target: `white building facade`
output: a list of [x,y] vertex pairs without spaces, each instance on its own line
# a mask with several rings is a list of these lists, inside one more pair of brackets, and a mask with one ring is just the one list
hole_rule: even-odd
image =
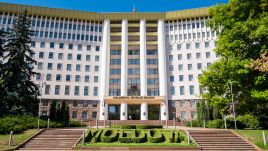
[[39,73],[32,79],[41,89],[41,103],[40,107],[42,115],[48,115],[51,102],[55,101],[59,102],[66,101],[70,109],[70,117],[75,119],[92,120],[96,119],[103,120],[164,120],[176,118],[183,120],[190,120],[196,117],[196,103],[200,99],[201,88],[197,78],[218,58],[214,51],[218,36],[206,26],[206,22],[210,19],[207,8],[196,9],[162,13],[97,13],[48,8],[0,3],[0,29],[7,31],[11,30],[19,9],[27,8],[31,22],[31,28],[34,32],[31,48],[35,51],[34,59],[38,62],[34,70]]

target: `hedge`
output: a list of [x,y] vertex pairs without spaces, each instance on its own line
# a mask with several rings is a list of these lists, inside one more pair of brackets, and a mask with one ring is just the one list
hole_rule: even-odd
[[94,133],[93,131],[92,134],[92,138],[91,142],[96,143],[100,141],[101,133],[102,135],[103,130],[98,130]]
[[160,125],[114,125],[112,126],[111,127],[111,128],[115,128],[126,129],[159,129],[163,127]]
[[166,143],[174,143],[174,135],[175,135],[174,131],[169,132],[171,131],[167,132],[168,131],[160,131],[163,133],[165,140]]
[[133,137],[133,143],[142,143],[147,141],[146,136],[146,132],[145,134],[144,130],[135,130],[134,133],[135,133],[135,137]]
[[106,143],[114,142],[118,140],[118,131],[113,129],[114,130],[109,129],[105,129],[101,135],[101,142],[108,142]]
[[149,142],[154,143],[158,143],[163,141],[163,137],[162,132],[161,134],[159,130],[149,130],[147,133],[147,138]]
[[[133,139],[132,139],[131,135],[130,137],[126,135],[128,134],[124,131],[126,130],[121,130],[120,133],[119,140],[118,138],[119,142],[124,143],[131,143]],[[135,131],[131,130],[132,133],[135,133],[133,132]]]

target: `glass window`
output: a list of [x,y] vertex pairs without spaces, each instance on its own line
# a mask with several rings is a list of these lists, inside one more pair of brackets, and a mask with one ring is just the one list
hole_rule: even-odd
[[194,95],[194,86],[192,85],[189,86],[189,91],[190,95]]
[[77,54],[77,60],[80,61],[81,61],[81,54]]
[[49,52],[49,59],[53,59],[54,53],[53,52]]
[[65,87],[65,95],[69,95],[70,93],[70,87],[71,86],[67,85]]
[[98,87],[94,87],[93,91],[93,95],[96,96],[98,95]]
[[61,60],[63,60],[63,53],[59,53],[58,55],[58,59]]
[[61,74],[56,74],[56,81],[61,81]]
[[46,81],[51,81],[52,77],[51,74],[47,74],[46,77]]
[[180,100],[180,107],[185,107],[186,102],[184,101],[186,100]]
[[45,85],[45,94],[49,94],[50,92],[50,85]]
[[170,76],[170,82],[174,82],[174,76]]
[[87,51],[90,51],[91,49],[91,45],[87,45]]
[[200,48],[200,43],[195,43],[195,48],[198,49]]
[[184,95],[185,94],[184,90],[184,86],[180,86],[180,95]]
[[184,75],[179,75],[179,81],[184,81]]
[[206,52],[206,58],[210,58],[210,52]]
[[172,101],[171,103],[173,104],[171,104],[172,108],[176,108],[176,101]]
[[50,42],[50,48],[54,48],[54,44],[55,46],[54,42]]
[[41,41],[40,46],[40,48],[45,48],[45,42],[43,41]]
[[66,66],[67,70],[67,71],[71,71],[72,69],[72,68],[71,64],[67,64],[67,68]]
[[173,95],[171,96],[175,95],[175,90],[174,86],[171,86],[170,89],[170,95]]
[[[209,42],[205,42],[205,48],[207,48],[211,45],[210,44]],[[203,33],[202,32],[202,34],[203,34]]]
[[188,70],[192,70],[192,64],[188,64]]
[[63,64],[59,63],[57,65],[57,70],[62,70],[62,65]]
[[[121,59],[111,59],[111,65],[120,65],[121,63]],[[131,63],[129,58],[128,63],[129,65]]]
[[89,88],[88,86],[84,86],[84,96],[88,96],[88,92]]
[[79,86],[75,86],[74,93],[74,95],[79,95]]
[[98,82],[98,76],[94,76],[94,82]]
[[90,71],[90,65],[85,65],[85,71],[88,72]]
[[70,60],[72,60],[72,54],[70,53],[68,53],[67,59]]
[[97,119],[97,112],[93,111],[95,112],[92,112],[92,119]]
[[207,68],[210,67],[211,63],[209,61],[207,64]]
[[200,70],[202,69],[202,63],[197,63],[197,67],[199,71]]
[[97,65],[95,66],[94,67],[94,71],[97,72],[99,71],[99,66]]
[[53,64],[52,63],[48,63],[47,69],[50,70],[54,69],[53,68]]
[[98,62],[99,60],[99,56],[97,54],[95,57],[95,61]]
[[189,81],[193,81],[193,76],[194,75],[190,74],[188,75]]
[[190,105],[191,107],[195,107],[196,105],[196,101],[194,100],[190,100]]
[[181,111],[181,120],[186,120],[186,111]]
[[75,82],[79,82],[80,80],[80,75],[75,75]]
[[96,46],[96,50],[97,52],[101,49],[100,48],[99,46]]
[[86,55],[86,61],[90,61],[90,55]]
[[37,68],[40,70],[44,69],[43,68],[43,62],[38,62],[37,64]]
[[87,111],[83,111],[82,114],[82,119],[87,119],[88,117]]
[[68,47],[68,49],[73,49],[73,44],[69,44]]
[[111,50],[111,55],[121,55],[121,51],[119,50]]
[[81,71],[81,65],[80,64],[76,64],[76,71]]
[[191,54],[189,52],[187,55],[187,59],[190,60],[191,60]]
[[178,54],[178,60],[182,60],[182,54]]
[[119,75],[121,72],[121,70],[119,69],[111,69],[111,74],[114,75]]
[[177,50],[180,50],[181,48],[181,44],[177,44]]
[[78,44],[77,47],[78,50],[82,50],[82,44]]
[[178,70],[181,71],[183,70],[183,64],[179,64],[178,66]]
[[197,117],[197,115],[195,111],[191,111],[191,117],[192,119],[196,119]]
[[55,85],[55,95],[59,95],[60,93],[60,85]]
[[39,57],[40,59],[44,58],[44,52],[39,52]]
[[71,75],[66,75],[66,82],[70,82],[71,80]]
[[191,48],[191,44],[189,43],[186,44],[186,49],[190,49]]
[[200,59],[201,57],[201,53],[196,53],[196,59]]

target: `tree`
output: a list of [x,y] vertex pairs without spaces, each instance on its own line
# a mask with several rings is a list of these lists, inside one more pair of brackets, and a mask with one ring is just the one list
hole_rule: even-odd
[[53,100],[50,106],[50,108],[49,112],[50,110],[49,115],[49,119],[53,121],[56,121],[57,119],[57,112],[56,108],[57,102],[54,100]]
[[62,116],[61,121],[65,124],[63,125],[68,125],[69,121],[69,110],[68,103],[67,105],[65,101],[63,101],[61,107],[61,118]]
[[25,10],[20,14],[18,15],[11,33],[8,37],[4,48],[7,53],[4,57],[5,62],[3,63],[3,67],[1,73],[2,74],[0,86],[2,91],[1,96],[2,101],[6,104],[6,114],[33,114],[37,115],[38,100],[37,102],[38,87],[30,79],[36,74],[33,70],[33,66],[37,62],[32,58],[34,51],[30,49],[30,45],[31,41],[30,36],[32,35],[32,31],[30,31],[30,19],[28,18],[27,11]]
[[[203,72],[203,74],[199,79],[202,86],[209,91],[201,96],[213,105],[218,104],[222,112],[226,112],[226,109],[230,111],[231,94],[233,94],[235,103],[237,105],[236,109],[238,114],[242,114],[251,113],[259,118],[263,114],[268,115],[267,110],[268,98],[266,97],[268,92],[268,76],[267,72],[263,72],[252,67],[254,60],[262,59],[261,56],[268,52],[268,8],[268,0],[230,0],[228,4],[218,5],[210,9],[210,14],[213,17],[208,24],[214,31],[219,31],[218,34],[219,40],[215,52],[220,56],[219,60],[212,64],[208,70]],[[266,112],[260,114],[258,110],[266,110]],[[232,93],[230,89],[231,84],[233,88]],[[264,66],[260,67],[258,69],[263,69]],[[266,119],[261,119],[268,121],[267,117]],[[261,125],[263,126],[268,126],[268,125]]]

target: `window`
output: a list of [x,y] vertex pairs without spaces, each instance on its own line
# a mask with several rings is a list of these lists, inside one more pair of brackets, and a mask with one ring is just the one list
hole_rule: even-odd
[[64,47],[64,43],[60,43],[59,46],[60,49],[63,49]]
[[85,65],[85,71],[88,72],[90,71],[90,65]]
[[187,60],[191,60],[191,54],[189,52],[187,55]]
[[41,78],[41,74],[39,73],[37,74],[36,75],[36,80],[40,80]]
[[54,48],[54,44],[55,46],[54,42],[50,42],[50,48]]
[[68,53],[67,59],[70,60],[72,60],[72,54],[70,53]]
[[120,79],[110,79],[110,84],[113,85],[120,85]]
[[191,48],[191,44],[189,43],[186,44],[186,49],[190,49]]
[[97,54],[95,57],[95,61],[98,62],[99,60],[99,56]]
[[159,94],[159,89],[148,89],[147,91],[147,95],[150,96],[158,96]]
[[194,75],[190,74],[188,75],[189,81],[193,81],[193,76]]
[[77,60],[80,61],[81,61],[81,54],[77,54]]
[[60,93],[60,85],[55,85],[55,95],[59,95]]
[[97,65],[95,66],[94,67],[94,71],[97,72],[99,71],[99,66]]
[[158,63],[158,59],[147,59],[147,64],[153,64],[157,65]]
[[57,65],[57,70],[62,70],[62,65],[63,64],[59,63]]
[[182,54],[178,54],[178,60],[182,60]]
[[82,50],[82,44],[78,44],[77,47],[78,50]]
[[121,51],[119,50],[111,50],[111,55],[121,55]]
[[206,52],[206,58],[210,58],[210,52]]
[[37,64],[37,68],[40,70],[43,70],[43,62],[38,62]]
[[92,112],[92,118],[95,119],[97,118],[97,112],[93,111],[95,112]]
[[71,71],[71,66],[72,68],[71,64],[67,64],[67,68],[66,66],[67,70],[67,71]]
[[42,102],[42,106],[48,106],[48,100],[43,100]]
[[[148,70],[147,68],[147,73],[148,75],[153,74],[158,74],[158,69],[156,68],[149,68]],[[138,70],[139,70],[139,69],[138,68]]]
[[50,70],[54,69],[53,68],[53,64],[52,63],[48,63],[47,69]]
[[179,81],[184,81],[184,75],[179,75]]
[[179,64],[178,66],[178,70],[181,71],[183,70],[183,64]]
[[132,68],[128,69],[128,74],[131,75],[136,75],[140,74],[140,69],[138,68]]
[[209,42],[205,42],[205,48],[208,48],[210,46]]
[[[140,59],[128,59],[128,64],[131,65],[139,65],[140,63]],[[121,63],[120,61],[119,64]],[[119,60],[120,60],[120,59],[119,58]]]
[[42,59],[44,58],[44,52],[39,52],[39,58]]
[[169,55],[169,61],[173,61],[173,55]]
[[196,59],[200,59],[201,57],[201,53],[196,53]]
[[53,59],[53,54],[54,56],[53,52],[49,52],[49,59]]
[[180,50],[181,48],[181,44],[177,44],[177,50]]
[[176,108],[176,101],[172,101],[171,103],[173,104],[171,104],[172,108]]
[[70,50],[73,49],[73,44],[69,44],[68,46],[68,50],[69,48]]
[[47,74],[46,77],[46,81],[51,81],[52,77],[51,74]]
[[197,117],[197,115],[195,111],[191,111],[191,117],[192,119],[196,119]]
[[211,63],[209,61],[207,64],[207,68],[210,67]]
[[88,117],[87,111],[83,111],[82,114],[82,119],[87,119]]
[[50,94],[50,85],[45,85],[45,94]]
[[63,53],[59,53],[58,55],[58,59],[61,60],[63,60]]
[[190,95],[194,95],[194,86],[192,85],[189,86],[189,91]]
[[190,105],[191,107],[195,107],[196,105],[196,101],[194,100],[190,100]]
[[188,64],[188,70],[192,70],[192,64]]
[[171,96],[175,95],[175,90],[174,86],[171,86],[170,89],[170,95],[173,95]]
[[185,91],[184,93],[184,86],[180,86],[180,95],[184,95]]
[[96,96],[98,95],[98,87],[94,87],[93,91],[93,95]]
[[185,100],[180,100],[180,107],[185,107]]
[[85,77],[85,82],[90,82],[89,77],[87,74]]
[[67,74],[66,77],[65,81],[66,79],[66,82],[70,82],[71,80],[71,75]]
[[75,82],[79,82],[80,80],[80,75],[75,75]]
[[174,82],[174,76],[170,76],[170,82]]
[[90,55],[86,55],[86,61],[90,61]]
[[79,86],[75,86],[74,93],[74,95],[79,95]]
[[88,96],[88,92],[89,88],[88,86],[84,86],[84,96]]
[[65,87],[65,95],[69,95],[70,93],[70,87],[71,86],[67,85]]
[[78,107],[78,102],[79,101],[75,100],[73,102],[73,107]]
[[98,52],[100,48],[99,46],[96,46],[96,51]]
[[[120,65],[121,63],[121,59],[111,59],[111,65]],[[131,62],[129,58],[128,63],[129,65]]]
[[200,48],[200,43],[195,43],[195,48],[198,49]]
[[56,81],[61,81],[61,74],[56,74]]
[[174,66],[173,65],[169,65],[169,71],[174,71]]
[[91,49],[91,45],[87,45],[87,51],[90,51]]
[[76,71],[81,71],[81,65],[80,64],[76,64]]
[[98,82],[98,76],[94,76],[94,82]]
[[147,50],[147,55],[156,55],[157,54],[157,50]]
[[197,68],[198,70],[202,69],[202,63],[197,63]]
[[114,75],[119,75],[121,72],[121,70],[119,69],[111,69],[111,74]]
[[40,48],[45,48],[45,42],[43,41],[41,41],[40,46]]

